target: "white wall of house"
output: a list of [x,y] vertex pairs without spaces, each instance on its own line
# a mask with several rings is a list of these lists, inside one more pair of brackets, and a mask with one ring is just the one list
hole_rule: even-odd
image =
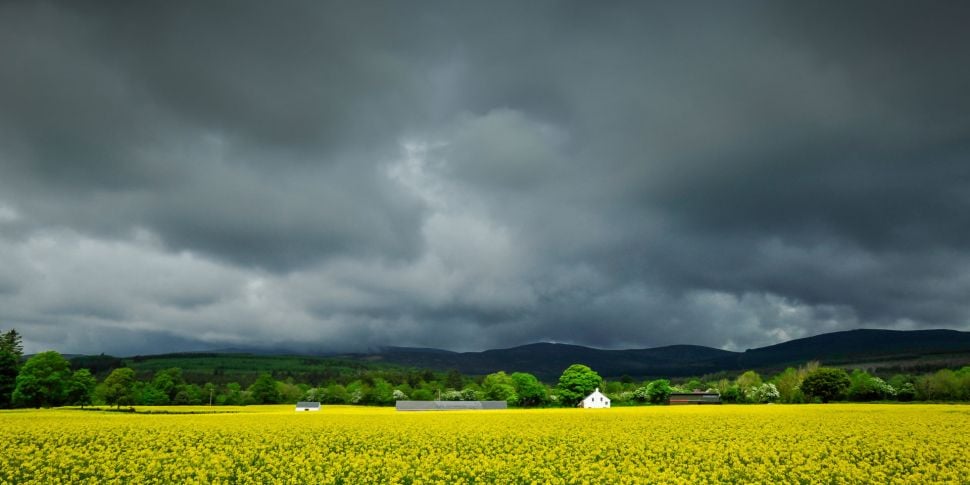
[[610,399],[601,393],[597,387],[595,391],[585,398],[581,403],[581,407],[586,408],[610,408]]

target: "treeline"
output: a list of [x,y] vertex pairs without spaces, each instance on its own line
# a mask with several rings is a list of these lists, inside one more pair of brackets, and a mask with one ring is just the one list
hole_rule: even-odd
[[700,391],[718,393],[724,403],[805,403],[839,401],[867,402],[880,401],[970,401],[970,365],[957,370],[943,369],[933,373],[919,375],[909,374],[895,374],[887,380],[861,369],[848,372],[844,369],[823,367],[817,362],[810,362],[803,366],[788,368],[775,376],[763,377],[755,371],[747,371],[733,379],[724,378],[707,380],[700,378],[687,379],[674,383],[664,378],[638,384],[615,382],[605,384],[606,394],[617,403],[664,403],[671,393]]
[[[861,370],[850,371],[821,367],[816,361],[766,378],[750,370],[734,378],[635,381],[628,377],[606,381],[590,368],[577,364],[566,369],[555,385],[546,385],[531,374],[497,372],[486,376],[470,377],[453,370],[445,373],[408,369],[357,369],[351,374],[330,375],[313,382],[298,382],[292,377],[264,373],[242,382],[192,382],[199,374],[193,374],[189,379],[178,366],[139,374],[130,367],[101,368],[94,374],[87,368],[72,369],[71,363],[55,351],[39,353],[24,362],[21,338],[14,329],[0,334],[0,407],[44,407],[99,404],[119,406],[152,405],[235,405],[293,403],[300,401],[318,401],[328,404],[391,405],[398,400],[504,400],[514,407],[573,406],[597,387],[617,405],[664,404],[673,392],[705,391],[719,394],[725,403],[798,403],[839,401],[970,401],[970,367],[954,370],[945,369],[924,375],[898,374],[885,379]],[[105,376],[99,383],[97,374]]]

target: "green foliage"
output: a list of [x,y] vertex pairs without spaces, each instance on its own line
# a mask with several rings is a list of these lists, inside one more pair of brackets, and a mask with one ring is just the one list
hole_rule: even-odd
[[167,393],[157,388],[151,383],[137,383],[133,392],[135,404],[154,406],[171,404],[171,401]]
[[[400,399],[431,400],[435,399],[456,400],[500,399],[517,406],[540,406],[552,401],[571,407],[598,386],[617,403],[664,403],[672,391],[716,388],[723,402],[804,402],[813,398],[822,401],[846,398],[859,401],[878,399],[957,401],[970,399],[970,366],[957,370],[944,370],[924,375],[896,375],[888,382],[859,370],[847,376],[849,385],[834,394],[822,394],[813,381],[803,382],[809,374],[818,374],[818,362],[811,362],[797,369],[789,368],[764,383],[756,372],[750,370],[732,381],[724,374],[687,379],[677,387],[662,379],[638,385],[631,379],[604,381],[586,365],[574,365],[564,371],[554,391],[530,374],[499,372],[475,379],[453,370],[446,373],[366,364],[357,367],[339,359],[320,359],[309,357],[181,354],[183,355],[130,359],[139,369],[128,368],[96,387],[97,401],[118,405],[207,404],[211,393],[214,404],[239,405],[258,403],[293,402],[311,396],[323,403],[389,405]],[[59,398],[38,405],[80,404],[86,405],[92,402],[90,389],[97,374],[83,369],[71,374],[68,369],[61,375],[64,386]],[[18,360],[13,353],[0,350],[0,407],[11,405],[13,392],[16,388]],[[75,358],[72,362],[89,362],[103,369],[122,362],[112,357]],[[25,382],[19,405],[38,406],[36,401],[28,401],[26,392],[35,382]],[[19,335],[7,333],[0,335],[0,341],[19,342]],[[190,363],[193,369],[187,370],[171,365],[177,362]],[[258,377],[256,369],[275,369]],[[816,393],[806,397],[808,388]],[[241,384],[230,377],[240,377]]]
[[457,370],[451,368],[446,375],[444,383],[447,388],[458,390],[463,388],[464,384],[464,378],[461,373]]
[[518,397],[518,405],[524,407],[533,407],[540,406],[546,403],[548,399],[548,392],[545,386],[532,374],[521,372],[517,372],[510,375],[514,385],[515,393]]
[[83,406],[91,404],[95,388],[97,384],[96,380],[88,369],[79,369],[73,373],[67,387],[67,404]]
[[517,403],[519,398],[516,392],[515,381],[502,370],[484,377],[482,387],[487,400],[494,400],[505,401],[509,404],[513,405]]
[[16,405],[36,408],[58,406],[63,405],[67,397],[67,387],[71,378],[70,365],[59,353],[52,351],[46,351],[35,355],[28,360],[20,370],[16,379],[16,387],[13,393],[13,401]]
[[673,391],[669,380],[665,379],[660,379],[649,382],[646,388],[646,392],[648,401],[655,404],[661,404],[666,403]]
[[0,409],[7,408],[13,404],[12,396],[16,386],[16,381],[18,370],[19,359],[16,355],[3,348],[0,352]]
[[281,396],[276,386],[276,382],[269,373],[262,373],[248,390],[254,403],[259,404],[275,404],[281,402]]
[[14,328],[0,335],[0,409],[11,407],[13,403],[13,394],[16,387],[16,380],[19,370],[20,359],[23,355],[22,339],[19,334]]
[[108,375],[111,371],[117,368],[125,367],[123,359],[103,354],[98,355],[86,356],[74,356],[69,359],[73,368],[84,368],[89,369],[92,374],[97,377],[99,376],[103,377]]
[[394,400],[393,387],[390,383],[383,379],[379,378],[374,379],[373,385],[370,390],[368,402],[371,404],[380,405],[386,405],[393,404]]
[[8,331],[0,334],[0,352],[8,352],[14,355],[18,360],[23,357],[23,351],[22,338],[18,332],[14,329]]
[[242,405],[244,402],[244,398],[240,383],[232,382],[226,385],[224,394],[222,394],[218,397],[218,401],[225,405]]
[[447,401],[464,401],[464,396],[461,391],[456,390],[452,389],[450,389],[440,394],[440,400]]
[[878,377],[873,376],[862,370],[858,369],[853,371],[850,377],[850,386],[847,393],[850,400],[863,402],[890,399],[895,397],[897,391],[882,379]]
[[750,397],[762,383],[762,378],[758,373],[752,370],[749,370],[740,375],[735,382],[741,394],[746,401],[751,401]]
[[896,388],[896,399],[901,402],[909,402],[914,400],[917,396],[917,392],[915,387],[911,382],[907,382]]
[[481,390],[479,386],[472,384],[467,387],[461,391],[462,396],[462,400],[468,401],[483,400],[484,398],[484,394]]
[[772,380],[779,394],[779,401],[786,403],[790,403],[801,402],[804,397],[800,389],[802,378],[795,368],[789,367]]
[[352,382],[346,386],[346,397],[345,404],[366,404],[366,397],[369,391],[368,386],[360,380]]
[[722,391],[720,393],[721,399],[723,403],[742,403],[746,401],[746,397],[738,386],[732,384],[727,387]]
[[820,367],[806,376],[801,386],[802,390],[807,396],[820,399],[824,403],[843,397],[850,386],[851,382],[849,377],[844,370],[836,368],[830,368]]
[[771,383],[763,383],[748,389],[746,397],[749,402],[760,403],[772,403],[778,401],[780,394],[775,385]]
[[127,368],[119,368],[112,371],[99,387],[98,391],[106,403],[117,407],[134,404],[135,398],[135,375],[134,370]]
[[172,401],[173,404],[178,405],[199,405],[203,403],[202,396],[202,391],[200,387],[194,384],[189,384],[180,387]]
[[411,395],[411,399],[416,400],[435,400],[435,395],[430,390],[421,388],[419,389],[415,389]]
[[[209,381],[218,386],[224,386],[231,382],[238,382],[245,388],[254,383],[261,373],[268,372],[280,381],[291,377],[295,382],[321,386],[334,381],[345,386],[356,379],[382,378],[393,384],[413,380],[412,384],[420,381],[426,372],[384,363],[365,362],[348,359],[308,356],[190,353],[131,357],[120,361],[112,357],[102,357],[98,363],[103,370],[105,366],[119,367],[118,362],[135,370],[138,376],[154,375],[161,371],[179,367],[186,382],[201,385]],[[94,357],[79,357],[77,362],[86,362],[75,366],[94,369],[89,362]],[[431,372],[431,379],[438,379],[435,374]],[[100,375],[107,374],[106,369]]]
[[917,393],[917,398],[925,400],[948,401],[970,399],[970,367],[965,367],[957,371],[943,369],[931,374],[922,377],[916,380],[915,386]]
[[564,406],[575,406],[602,384],[602,378],[594,371],[587,366],[580,364],[573,364],[566,369],[560,377],[557,388],[560,403]]
[[175,402],[179,392],[184,390],[186,382],[183,376],[182,368],[172,367],[156,372],[152,382],[152,386],[167,397],[170,402]]
[[705,388],[704,384],[698,379],[692,379],[679,386],[688,392],[692,392],[695,390],[704,390]]

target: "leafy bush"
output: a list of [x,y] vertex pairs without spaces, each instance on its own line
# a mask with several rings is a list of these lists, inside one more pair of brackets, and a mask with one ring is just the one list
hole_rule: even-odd
[[650,402],[656,404],[665,403],[668,399],[673,390],[668,379],[660,379],[649,382],[646,388],[647,397]]
[[804,380],[801,387],[804,393],[812,398],[817,398],[824,403],[843,397],[851,384],[848,374],[843,369],[821,367],[810,373]]

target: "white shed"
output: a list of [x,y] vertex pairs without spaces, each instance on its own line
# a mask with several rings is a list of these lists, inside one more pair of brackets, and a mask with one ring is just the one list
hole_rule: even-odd
[[580,407],[585,408],[610,408],[610,399],[601,393],[597,387],[593,392],[580,403]]
[[295,411],[320,411],[321,407],[321,402],[298,402],[296,405]]

